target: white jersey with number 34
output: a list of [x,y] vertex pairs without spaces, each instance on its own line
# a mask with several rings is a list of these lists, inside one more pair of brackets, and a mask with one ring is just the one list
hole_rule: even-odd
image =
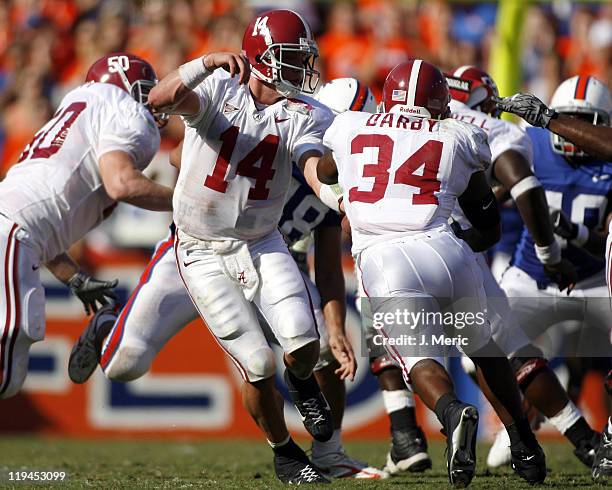
[[52,259],[67,249],[103,220],[108,210],[115,203],[107,194],[101,178],[98,163],[102,154],[118,150],[129,154],[138,170],[145,169],[159,148],[160,135],[153,117],[143,104],[138,103],[124,90],[107,83],[88,83],[73,90],[65,96],[54,116],[35,136],[31,143],[25,148],[17,165],[13,166],[0,184],[0,212],[24,228],[28,235],[23,240],[38,252],[43,262]]
[[436,120],[405,116],[398,114],[374,114],[348,112],[338,115],[324,136],[324,144],[332,150],[339,171],[339,183],[344,191],[344,206],[351,225],[354,254],[373,244],[392,238],[419,232],[446,224],[458,197],[464,192],[473,173],[488,168],[491,156],[486,134],[475,126],[452,119]]

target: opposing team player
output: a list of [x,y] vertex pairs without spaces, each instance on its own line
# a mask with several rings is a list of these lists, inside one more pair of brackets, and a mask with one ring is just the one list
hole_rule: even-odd
[[[584,326],[595,329],[588,336],[599,335],[605,345],[608,334],[610,316],[604,272],[605,264],[603,260],[608,226],[612,218],[609,197],[612,187],[612,164],[591,157],[579,148],[559,136],[537,127],[529,127],[527,131],[534,149],[534,172],[546,191],[556,233],[563,244],[562,256],[572,261],[577,267],[578,281],[569,299],[561,295],[551,284],[537,259],[532,236],[528,231],[524,231],[513,260],[514,265],[502,277],[501,285],[507,293],[519,322],[531,326],[524,331],[531,339],[535,339],[551,326],[566,320],[580,320]],[[606,86],[593,77],[572,77],[561,84],[553,95],[551,108],[558,113],[583,118],[591,123],[609,125],[612,100]],[[550,420],[576,447],[575,454],[586,464],[592,463],[598,444],[598,438],[577,411],[568,405]],[[523,357],[521,352],[532,348],[526,344],[519,351],[516,357]],[[591,351],[584,351],[579,355],[590,355]]]
[[[371,373],[376,377],[382,394],[384,406],[390,420],[391,436],[391,447],[388,453],[384,470],[392,474],[404,472],[419,472],[431,468],[431,460],[427,452],[427,441],[421,428],[417,425],[414,400],[413,395],[407,388],[398,365],[386,352],[383,346],[377,345],[373,340],[377,332],[371,327],[371,318],[361,322],[367,327],[365,334]],[[372,113],[376,112],[376,102],[369,88],[353,78],[343,78],[330,81],[316,93],[316,98],[330,108],[336,115],[350,110]],[[362,299],[365,295],[361,288],[358,269],[356,267],[357,281],[357,290],[356,305],[362,315],[369,315],[367,302],[362,303],[366,307],[361,311]]]
[[278,393],[274,385],[275,361],[255,314],[255,305],[265,318],[284,351],[285,378],[290,393],[307,429],[316,440],[326,441],[333,435],[333,424],[329,407],[312,373],[319,355],[319,340],[310,297],[299,270],[277,229],[290,179],[293,160],[302,168],[315,166],[322,151],[321,136],[333,117],[330,111],[307,98],[293,98],[300,93],[313,93],[318,82],[318,72],[314,69],[317,47],[307,23],[292,10],[274,10],[255,17],[246,29],[243,40],[244,57],[229,53],[213,53],[187,63],[164,78],[151,92],[149,101],[156,110],[182,115],[186,125],[184,149],[179,177],[174,195],[174,219],[177,229],[174,247],[180,275],[197,309],[212,333],[237,366],[243,377],[243,400],[248,411],[266,436],[273,449],[276,475],[284,482],[311,483],[328,481],[290,437],[285,424]]
[[106,282],[90,278],[66,253],[67,249],[109,215],[119,200],[152,210],[171,210],[172,190],[151,181],[142,174],[159,147],[159,129],[153,115],[146,105],[148,93],[157,80],[151,66],[144,60],[126,53],[117,53],[94,62],[87,75],[87,83],[73,90],[65,96],[54,116],[35,136],[0,185],[0,275],[3,287],[0,303],[0,397],[5,398],[17,393],[25,380],[31,343],[43,340],[45,328],[44,294],[39,275],[39,268],[43,263],[82,300],[88,313],[107,301],[104,297],[111,297],[116,281]]
[[[387,340],[386,347],[403,369],[404,376],[428,407],[435,411],[447,437],[449,478],[452,484],[462,486],[469,484],[475,472],[475,442],[478,419],[477,409],[458,400],[441,358],[445,352],[432,345],[444,329],[438,313],[467,309],[474,315],[486,308],[479,270],[466,243],[456,238],[446,223],[457,199],[474,227],[470,242],[473,248],[486,249],[499,238],[499,214],[494,197],[484,175],[484,169],[490,162],[490,151],[483,131],[471,125],[447,118],[449,97],[447,81],[437,68],[419,59],[397,65],[387,77],[383,90],[382,113],[371,115],[349,112],[337,116],[325,135],[324,142],[333,151],[318,162],[319,179],[327,183],[338,181],[344,191],[344,205],[352,228],[353,252],[360,271],[364,289],[372,304],[373,318],[388,322],[376,325]],[[522,413],[518,389],[508,361],[490,337],[489,324],[483,323],[462,326],[462,349],[470,354],[497,398],[491,399],[512,436],[513,468],[529,482],[541,482],[545,477],[544,455]],[[423,312],[409,328],[399,320],[402,311]],[[431,340],[415,344],[404,337],[411,328]]]
[[[537,259],[546,275],[562,290],[573,285],[576,280],[575,267],[561,257],[561,249],[554,237],[544,190],[532,171],[532,150],[531,141],[524,131],[513,124],[495,118],[499,113],[494,101],[498,94],[496,84],[487,73],[474,66],[465,66],[457,69],[452,76],[447,76],[453,99],[450,106],[455,118],[475,124],[486,131],[492,154],[492,164],[488,174],[490,181],[497,181],[511,193],[526,228],[534,239]],[[523,351],[519,357],[515,351],[528,341],[521,327],[528,329],[530,324],[521,325],[510,313],[506,297],[488,267],[482,254],[477,257],[484,280],[485,294],[489,300],[488,311],[493,315],[492,329],[494,338],[510,357],[520,387],[528,402],[548,418],[554,426],[568,437],[575,447],[575,455],[590,468],[598,441],[596,433],[592,431],[578,409],[570,400],[555,374],[547,365],[542,352],[536,347],[531,347],[531,352]],[[507,433],[502,430],[497,437],[487,459],[487,464],[492,467],[510,463],[509,441]],[[559,423],[559,417],[570,412],[575,426],[569,427]],[[465,218],[455,212],[454,217],[464,226]]]

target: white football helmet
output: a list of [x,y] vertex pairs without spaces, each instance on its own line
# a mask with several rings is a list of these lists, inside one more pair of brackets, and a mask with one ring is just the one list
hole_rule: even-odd
[[316,100],[329,107],[336,115],[348,111],[359,111],[372,113],[376,112],[376,102],[370,88],[353,78],[338,78],[324,84],[315,95]]
[[[550,107],[560,113],[571,115],[588,115],[592,124],[609,126],[612,113],[612,98],[606,85],[594,77],[574,76],[561,83],[553,95]],[[554,151],[568,157],[576,156],[581,157],[585,156],[584,152],[578,149],[575,145],[558,135],[551,133],[552,146]]]

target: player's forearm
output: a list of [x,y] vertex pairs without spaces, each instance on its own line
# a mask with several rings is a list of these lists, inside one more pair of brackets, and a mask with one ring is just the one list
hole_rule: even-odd
[[53,259],[45,263],[45,265],[50,272],[60,281],[66,285],[72,277],[79,272],[80,269],[77,263],[66,253],[62,253]]
[[141,208],[153,211],[172,211],[172,203],[173,191],[171,188],[158,184],[143,176],[141,178],[137,178],[124,182],[124,189],[121,196],[118,200],[128,203]]
[[346,305],[344,299],[341,300],[337,299],[332,299],[323,304],[323,314],[325,322],[325,326],[329,335],[332,336],[338,334],[345,334]]
[[533,238],[536,245],[542,247],[550,245],[554,239],[554,233],[548,211],[548,206],[545,193],[542,187],[535,187],[517,197],[516,202],[517,208],[526,227]]
[[578,146],[583,150],[591,155],[606,161],[612,160],[612,128],[605,126],[596,126],[586,121],[568,116],[560,113],[556,118],[550,120],[548,127],[549,130],[565,138]]
[[178,69],[173,71],[161,80],[150,92],[148,98],[148,103],[155,111],[173,114],[189,114],[183,104],[192,91],[183,84]]

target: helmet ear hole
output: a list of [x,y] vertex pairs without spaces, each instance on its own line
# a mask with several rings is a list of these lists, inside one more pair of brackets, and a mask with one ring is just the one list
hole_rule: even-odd
[[261,55],[257,54],[255,57],[255,61],[258,63],[261,63],[262,60]]

